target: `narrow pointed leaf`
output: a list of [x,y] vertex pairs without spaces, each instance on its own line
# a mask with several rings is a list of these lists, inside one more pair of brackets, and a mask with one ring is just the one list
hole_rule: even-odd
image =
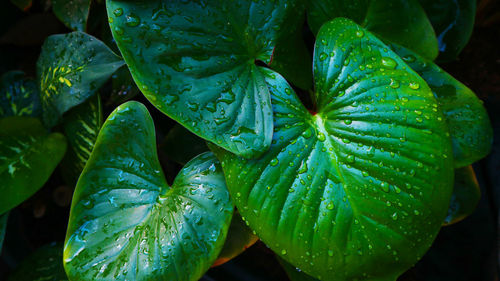
[[64,270],[62,259],[63,257],[63,243],[55,243],[47,245],[41,247],[31,254],[19,264],[13,272],[9,276],[8,281],[31,281],[35,280],[44,281],[67,281],[68,279]]
[[214,261],[223,245],[233,210],[222,172],[217,160],[211,153],[202,154],[188,163],[179,173],[171,187],[167,184],[157,157],[153,122],[146,108],[137,102],[128,102],[118,107],[109,117],[102,128],[93,151],[79,180],[74,194],[64,252],[65,268],[70,280],[198,280]]
[[11,116],[22,116],[41,117],[41,107],[38,89],[34,81],[26,78],[24,72],[18,71],[11,71],[2,75],[0,79],[0,118]]
[[431,89],[438,101],[440,107],[444,114],[451,136],[453,148],[454,162],[455,168],[464,167],[473,163],[484,157],[490,152],[493,141],[493,132],[488,115],[481,100],[467,87],[433,63],[404,48],[397,46],[391,45],[395,52],[415,71],[424,79]]
[[9,214],[7,213],[3,213],[5,214],[0,215],[0,255],[2,251],[3,241],[5,236],[7,224],[8,216]]
[[64,116],[63,125],[65,134],[68,140],[69,146],[68,150],[62,163],[63,176],[68,183],[74,186],[84,168],[86,163],[89,158],[96,141],[100,129],[102,125],[102,115],[100,95],[96,94],[84,103],[72,109]]
[[439,46],[439,55],[438,60],[443,61],[449,61],[455,59],[468,42],[473,30],[476,11],[476,0],[457,0],[453,1],[447,0],[419,0],[425,11],[437,35]]
[[404,46],[413,50],[425,57],[432,60],[436,58],[438,54],[438,43],[432,26],[424,10],[417,0],[364,0],[360,1],[342,0],[314,0],[309,2],[308,17],[309,25],[315,34],[317,33],[322,24],[336,17],[344,17],[352,20],[385,39]]
[[336,19],[324,25],[319,32],[315,48],[314,63],[315,94],[318,113],[312,116],[303,106],[285,81],[276,73],[269,73],[274,114],[275,131],[270,151],[259,159],[246,160],[214,146],[210,146],[221,161],[232,198],[241,214],[257,234],[270,248],[287,261],[319,280],[353,280],[358,279],[393,280],[417,261],[430,246],[437,233],[446,214],[452,190],[453,168],[451,145],[442,113],[437,109],[437,103],[426,83],[395,54],[372,34],[346,19]]
[[52,0],[52,9],[55,15],[69,28],[73,30],[80,31],[85,31],[86,29],[90,6],[91,0]]
[[272,139],[272,112],[269,93],[262,74],[263,68],[255,64],[256,59],[269,64],[278,39],[293,31],[284,27],[291,26],[301,18],[295,16],[299,9],[295,0],[264,1],[258,4],[252,0],[236,1],[219,0],[204,2],[174,0],[161,3],[141,0],[129,1],[107,0],[108,15],[113,36],[137,84],[145,96],[161,111],[201,137],[217,144],[234,153],[248,157],[253,157],[267,150]]
[[37,78],[40,89],[40,94],[43,110],[44,123],[49,127],[54,126],[59,120],[63,113],[75,106],[82,103],[97,92],[97,91],[116,70],[125,63],[116,55],[103,43],[90,35],[80,32],[74,32],[69,34],[53,35],[48,37],[42,47],[42,51],[37,63]]
[[480,189],[472,166],[469,166],[461,168],[455,170],[455,176],[453,193],[451,199],[450,206],[448,210],[448,214],[444,221],[444,225],[448,225],[453,224],[462,220],[473,213],[480,199],[481,195]]
[[66,141],[64,136],[58,133],[48,134],[41,124],[37,119],[29,117],[17,117],[0,118],[0,215],[21,203],[35,193],[38,189],[42,187],[64,155],[66,148]]

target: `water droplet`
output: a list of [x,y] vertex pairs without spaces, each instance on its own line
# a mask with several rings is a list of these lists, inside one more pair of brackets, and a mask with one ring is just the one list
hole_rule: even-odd
[[326,60],[328,56],[329,55],[323,52],[319,55],[319,60],[322,61]]
[[357,32],[356,30],[356,35],[358,38],[362,38],[364,36],[364,32],[362,30],[358,30]]
[[332,257],[334,253],[333,250],[328,250],[328,254],[331,258]]
[[397,62],[393,59],[389,57],[382,57],[381,62],[384,67],[390,69],[395,69],[397,65]]
[[135,27],[139,25],[140,23],[140,19],[137,15],[133,14],[129,14],[131,15],[127,15],[126,20],[126,25],[131,27]]
[[287,253],[287,252],[284,248],[281,252],[282,255],[286,255]]
[[270,161],[270,165],[273,166],[274,166],[278,165],[279,161],[277,158],[274,158]]
[[114,10],[113,13],[115,16],[119,16],[123,15],[123,10],[122,8],[118,8]]
[[333,202],[329,202],[326,207],[328,210],[333,210],[334,209],[334,205]]
[[385,192],[389,192],[389,184],[386,182],[381,182],[381,184],[380,184],[383,191]]
[[420,85],[418,83],[414,82],[410,82],[409,85],[410,88],[414,90],[416,90],[420,88]]
[[400,85],[399,81],[395,80],[396,79],[391,79],[390,86],[391,88],[396,89],[400,87]]

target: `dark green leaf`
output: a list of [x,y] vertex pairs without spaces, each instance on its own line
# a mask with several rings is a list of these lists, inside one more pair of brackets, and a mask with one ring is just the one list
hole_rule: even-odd
[[405,62],[425,80],[433,92],[446,119],[451,136],[453,148],[454,162],[455,168],[464,167],[484,157],[490,152],[493,139],[493,132],[488,115],[482,103],[471,90],[433,63],[404,48],[393,45],[392,47],[398,55],[402,57]]
[[82,103],[96,92],[116,70],[125,63],[99,40],[87,34],[79,32],[74,32],[69,34],[55,35],[48,37],[42,47],[42,51],[37,63],[37,79],[39,84],[45,124],[50,127],[56,124],[63,113],[75,106]]
[[64,116],[63,121],[64,131],[69,143],[69,148],[62,163],[63,176],[68,183],[74,186],[84,168],[87,161],[90,156],[102,124],[102,116],[101,103],[99,94],[96,94],[85,102],[72,109]]
[[466,166],[468,167],[460,168],[455,170],[455,176],[453,194],[452,194],[450,206],[448,210],[448,214],[444,221],[444,225],[449,225],[461,221],[469,215],[473,213],[480,199],[481,195],[480,189],[472,166]]
[[441,61],[449,61],[455,59],[467,43],[472,33],[475,18],[476,8],[476,0],[419,0],[435,30],[438,40],[440,53],[438,59]]
[[4,74],[0,79],[0,118],[11,116],[22,116],[41,117],[41,108],[39,94],[35,81],[26,78],[24,72],[18,71],[11,71]]
[[319,280],[306,274],[299,269],[290,264],[281,258],[277,257],[278,262],[280,263],[287,274],[287,275],[291,281],[317,281]]
[[8,215],[10,214],[6,213],[3,213],[5,214],[0,215],[0,255],[2,251],[2,249],[3,241],[4,239],[7,225]]
[[52,0],[52,6],[54,14],[69,28],[73,30],[82,31],[86,31],[87,20],[88,18],[91,0]]
[[261,239],[274,251],[290,263],[318,279],[345,280],[365,279],[380,280],[393,280],[417,261],[430,246],[446,215],[452,189],[453,173],[452,151],[444,118],[427,84],[417,75],[394,53],[373,35],[347,19],[336,19],[324,25],[318,34],[314,55],[315,96],[318,112],[313,116],[304,108],[286,82],[275,73],[268,74],[275,77],[266,80],[271,89],[275,131],[270,151],[259,159],[247,160],[211,145],[222,164],[230,193],[241,214]]
[[71,280],[198,280],[215,260],[224,243],[233,210],[222,172],[217,160],[211,153],[205,153],[192,160],[179,172],[171,188],[167,183],[161,169],[156,152],[155,133],[153,122],[146,108],[137,102],[128,102],[118,107],[109,117],[102,128],[93,151],[78,182],[73,199],[65,245],[64,260],[66,270]]
[[48,134],[38,119],[27,117],[17,117],[0,118],[0,214],[5,212],[16,206],[28,198],[44,185],[63,156],[66,149],[66,141],[64,136],[58,133]]
[[226,240],[222,249],[217,259],[213,265],[214,267],[221,265],[234,258],[251,246],[256,243],[259,239],[253,232],[246,224],[242,219],[240,213],[235,210],[228,232]]
[[67,281],[68,279],[64,270],[62,261],[63,255],[63,243],[55,243],[47,245],[41,247],[21,262],[9,277],[8,281]]
[[196,136],[180,125],[176,124],[168,133],[168,134],[161,145],[163,151],[169,159],[183,165],[187,163],[191,159],[196,156],[204,152],[209,151],[205,141]]
[[432,60],[438,56],[438,43],[432,26],[423,9],[417,0],[364,0],[360,1],[342,0],[311,0],[309,6],[308,21],[310,26],[314,33],[317,33],[322,24],[329,20],[338,17],[343,17],[351,19],[371,31],[385,39],[404,46],[413,50],[425,57]]
[[295,15],[300,11],[295,0],[264,1],[257,3],[251,0],[235,1],[216,0],[207,2],[183,1],[179,0],[160,2],[136,0],[132,1],[107,0],[107,7],[110,24],[113,35],[134,79],[145,96],[160,110],[196,134],[242,156],[253,157],[266,151],[270,144],[273,130],[272,113],[269,92],[264,82],[263,67],[256,66],[255,61],[270,62],[277,40],[291,33],[295,29],[288,30],[287,26],[295,26],[294,22],[301,19]]

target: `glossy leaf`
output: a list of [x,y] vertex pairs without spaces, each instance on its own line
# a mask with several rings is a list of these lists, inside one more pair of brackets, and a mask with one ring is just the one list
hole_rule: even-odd
[[455,176],[453,193],[451,199],[450,206],[448,210],[448,214],[444,221],[444,225],[449,225],[461,221],[469,215],[473,213],[480,199],[481,195],[480,189],[472,166],[466,166],[468,167],[460,168],[455,170]]
[[63,176],[70,185],[75,185],[86,163],[89,158],[96,141],[100,129],[102,125],[102,118],[101,101],[98,93],[84,103],[70,110],[64,117],[63,123],[64,131],[69,143],[69,147],[62,164]]
[[406,63],[424,79],[433,92],[446,119],[451,136],[453,148],[454,162],[455,168],[464,167],[473,163],[484,157],[490,152],[493,140],[493,131],[486,111],[483,104],[471,90],[433,63],[406,49],[396,46],[391,47],[400,55]]
[[319,280],[315,278],[306,274],[299,269],[295,267],[281,258],[277,257],[278,262],[280,263],[282,267],[285,271],[290,280],[291,281],[317,281]]
[[168,133],[161,145],[162,150],[169,159],[178,163],[182,165],[186,164],[189,160],[198,155],[209,150],[204,140],[198,137],[177,123]]
[[318,34],[314,55],[314,73],[317,114],[311,115],[298,100],[288,84],[275,73],[269,73],[274,114],[275,132],[270,150],[260,159],[246,160],[214,146],[210,146],[221,161],[232,198],[241,214],[261,239],[280,256],[313,277],[325,280],[353,280],[358,279],[393,280],[417,261],[430,246],[437,233],[446,214],[452,189],[453,165],[451,146],[443,116],[437,108],[437,103],[426,83],[395,54],[372,34],[346,19],[336,19],[324,25]]
[[213,267],[221,265],[225,263],[239,255],[258,241],[259,239],[253,232],[246,224],[242,219],[239,213],[236,210],[232,219],[229,228],[226,240],[222,249],[216,261],[214,262]]
[[432,26],[425,12],[417,0],[364,0],[360,1],[342,0],[313,0],[309,2],[308,17],[308,23],[314,33],[317,33],[322,24],[336,17],[343,17],[351,19],[367,29],[383,38],[411,49],[423,56],[432,60],[438,56],[438,43]]
[[262,72],[264,68],[256,65],[255,60],[269,63],[278,39],[294,31],[282,27],[287,26],[295,26],[294,21],[301,19],[295,15],[299,9],[295,0],[266,1],[257,3],[251,0],[237,1],[184,1],[178,0],[164,2],[107,0],[107,7],[110,24],[113,35],[135,81],[145,96],[160,110],[194,133],[235,153],[247,157],[253,157],[267,150],[272,139],[272,112],[269,94]]
[[125,63],[116,55],[103,43],[90,35],[79,32],[74,32],[69,34],[53,35],[48,37],[42,47],[42,51],[37,63],[37,78],[39,85],[43,111],[44,123],[49,127],[54,126],[59,120],[63,113],[75,106],[82,103],[97,92],[97,91],[116,70]]
[[65,268],[71,280],[198,280],[214,261],[223,245],[232,215],[233,209],[219,163],[211,153],[202,154],[188,163],[179,173],[171,187],[167,184],[157,157],[153,122],[146,108],[137,102],[128,102],[118,107],[104,123],[91,156],[78,182],[73,199],[65,245],[64,256]]
[[26,78],[24,72],[18,71],[11,71],[2,75],[0,79],[0,118],[11,116],[22,116],[41,117],[41,107],[38,89],[34,81]]
[[7,224],[8,216],[9,214],[7,213],[3,213],[5,214],[0,215],[0,255],[2,251],[3,242],[5,235]]
[[58,133],[48,134],[41,124],[37,119],[29,117],[14,117],[0,118],[0,215],[21,203],[32,195],[44,185],[63,156],[66,149],[66,141],[64,136]]
[[438,59],[441,61],[447,61],[455,59],[468,42],[473,30],[476,11],[476,0],[419,0],[425,11],[436,33],[438,40],[440,53]]
[[31,281],[35,280],[44,281],[67,281],[68,279],[64,270],[62,261],[63,255],[63,243],[55,243],[47,245],[41,247],[22,261],[10,275],[7,281]]
[[85,31],[86,29],[90,6],[91,0],[52,0],[52,9],[55,15],[69,28],[73,30],[81,31]]

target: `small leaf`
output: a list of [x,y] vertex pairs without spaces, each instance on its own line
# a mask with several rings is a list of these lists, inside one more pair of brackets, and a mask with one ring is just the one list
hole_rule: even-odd
[[0,216],[0,255],[2,251],[3,241],[5,236],[7,224],[8,217],[9,213],[5,213],[1,215]]
[[230,200],[221,169],[213,154],[205,153],[192,160],[180,171],[171,187],[167,183],[161,169],[156,152],[155,133],[153,122],[146,108],[137,102],[128,102],[118,107],[108,118],[102,128],[93,151],[78,182],[73,199],[65,245],[64,258],[65,268],[71,280],[198,280],[215,260],[224,243],[234,207]]
[[52,0],[52,9],[55,15],[69,28],[73,30],[82,31],[82,32],[86,30],[87,20],[88,18],[91,0]]
[[116,70],[125,63],[99,40],[87,34],[79,32],[74,32],[69,34],[53,35],[48,37],[42,47],[42,51],[37,63],[37,78],[39,85],[43,111],[44,123],[49,127],[54,126],[59,120],[63,113],[75,106],[82,103],[97,92],[97,91]]
[[191,159],[200,154],[209,150],[204,140],[198,137],[177,123],[168,133],[160,147],[162,148],[162,150],[169,159],[178,163],[184,165]]
[[249,160],[234,155],[220,148],[210,145],[222,164],[231,196],[241,214],[264,243],[284,259],[315,278],[335,280],[393,280],[420,259],[431,245],[446,215],[452,190],[453,174],[453,162],[451,145],[442,113],[436,109],[437,102],[425,82],[385,45],[372,34],[346,19],[336,19],[324,25],[318,33],[313,60],[317,114],[313,115],[303,106],[284,79],[273,73],[274,78],[266,80],[271,89],[275,132],[270,150],[259,159]]
[[236,1],[215,0],[207,2],[185,1],[178,0],[159,3],[139,0],[129,1],[107,0],[107,10],[113,36],[140,90],[158,109],[197,135],[221,146],[230,151],[248,158],[257,156],[268,149],[272,136],[272,112],[269,93],[262,73],[264,68],[255,64],[257,60],[269,63],[278,40],[296,30],[285,28],[301,18],[296,16],[299,6],[297,0],[264,1],[257,4],[252,0]]
[[385,39],[409,48],[415,51],[425,57],[432,60],[436,58],[438,54],[438,43],[432,26],[424,10],[417,0],[396,0],[392,1],[384,0],[364,0],[360,1],[342,0],[315,0],[309,2],[308,19],[309,25],[316,34],[322,24],[329,20],[338,17],[343,17],[351,19],[362,26]]
[[455,168],[465,167],[475,162],[484,157],[490,152],[493,141],[493,130],[490,123],[488,115],[482,103],[471,90],[433,63],[404,48],[392,44],[393,50],[416,72],[424,79],[431,89],[438,101],[440,109],[443,111],[451,135],[453,150]]
[[24,72],[18,71],[11,71],[2,75],[0,79],[0,118],[11,116],[22,116],[41,117],[41,107],[38,89],[34,81],[26,78]]
[[102,116],[101,103],[99,94],[96,94],[85,102],[72,109],[64,116],[63,121],[64,131],[69,143],[69,148],[63,160],[61,167],[63,172],[63,176],[67,182],[73,186],[75,185],[92,151],[100,129],[102,125]]
[[473,213],[480,199],[481,195],[480,189],[472,166],[469,166],[461,168],[455,170],[455,174],[454,187],[448,212],[448,214],[444,221],[443,225],[450,225],[462,220]]
[[35,280],[52,281],[67,281],[68,279],[64,270],[62,261],[63,251],[63,243],[54,243],[43,246],[38,249],[21,262],[13,272],[9,275],[8,281],[31,281]]
[[21,203],[32,195],[44,185],[63,156],[66,149],[66,141],[64,136],[58,133],[48,134],[42,125],[37,119],[29,117],[15,117],[0,118],[0,215]]
[[437,35],[439,46],[439,55],[438,60],[443,61],[449,61],[455,59],[468,42],[473,30],[476,11],[476,0],[457,0],[453,1],[447,0],[419,0],[425,11]]

